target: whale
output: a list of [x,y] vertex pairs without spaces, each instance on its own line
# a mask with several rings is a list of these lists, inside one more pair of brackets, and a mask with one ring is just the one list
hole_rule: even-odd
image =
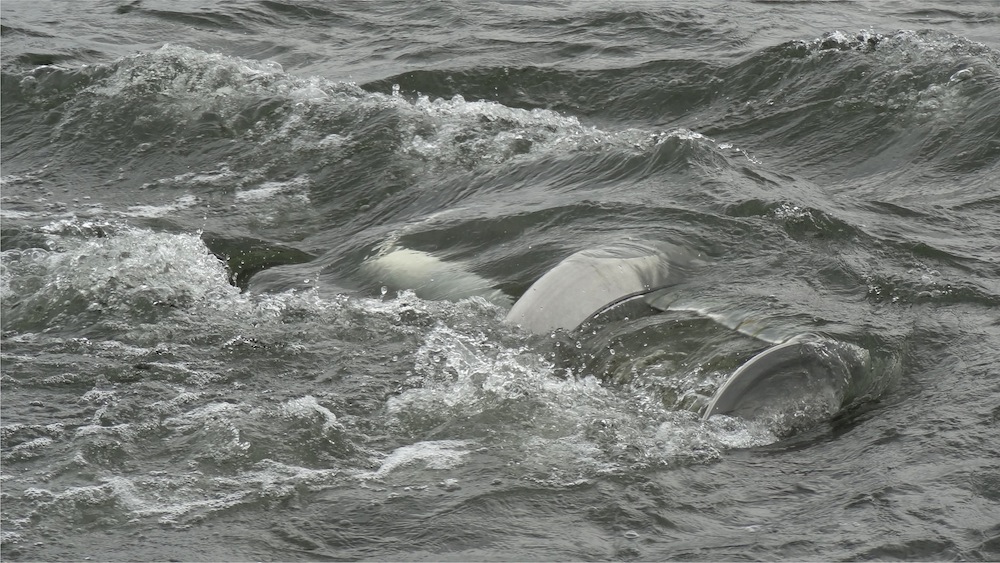
[[813,333],[801,333],[761,351],[733,372],[715,393],[702,414],[704,421],[718,414],[750,420],[767,418],[791,412],[813,411],[809,415],[814,418],[818,415],[832,416],[840,409],[853,379],[871,369],[871,354],[862,347]]
[[408,289],[423,300],[457,300],[475,296],[481,297],[503,307],[510,307],[514,300],[494,286],[493,282],[475,273],[465,264],[459,261],[445,261],[427,252],[391,245],[385,245],[377,250],[375,254],[362,262],[358,272],[365,278],[381,285],[383,294]]
[[[630,318],[674,309],[669,288],[685,279],[693,269],[702,265],[697,254],[681,246],[659,241],[629,240],[578,251],[563,259],[538,279],[511,305],[511,299],[485,278],[469,271],[464,264],[444,261],[430,254],[393,245],[383,248],[361,266],[362,273],[391,287],[409,288],[424,299],[459,299],[476,295],[510,308],[503,322],[539,336],[556,331],[577,331],[596,319]],[[705,314],[710,319],[769,345],[736,369],[715,392],[700,415],[703,420],[722,415],[752,420],[808,411],[810,421],[819,416],[833,416],[842,406],[853,379],[871,369],[871,357],[865,348],[809,331],[781,339],[757,321],[679,307]]]
[[536,334],[544,334],[558,329],[573,331],[587,320],[637,297],[641,297],[681,279],[693,260],[692,253],[680,247],[662,242],[628,241],[621,243],[578,251],[563,260],[532,284],[516,302],[505,317],[505,322]]

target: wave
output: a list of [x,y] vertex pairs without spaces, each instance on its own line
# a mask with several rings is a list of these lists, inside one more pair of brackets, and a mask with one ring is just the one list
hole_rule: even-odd
[[[998,54],[986,47],[940,33],[899,32],[886,35],[865,32],[854,36],[837,33],[809,42],[792,42],[758,52],[735,64],[656,61],[633,68],[583,72],[535,68],[413,72],[362,86],[291,76],[277,66],[174,47],[75,70],[49,65],[27,73],[3,71],[4,137],[9,171],[22,172],[43,151],[72,167],[74,175],[99,183],[120,182],[144,184],[160,180],[167,171],[203,170],[222,161],[243,178],[276,178],[307,175],[318,198],[350,216],[413,184],[413,178],[449,166],[479,170],[523,157],[609,149],[632,154],[648,168],[658,161],[649,151],[679,126],[731,144],[768,147],[769,157],[789,172],[827,181],[876,176],[928,180],[941,174],[970,172],[997,165],[992,133],[997,127]],[[567,114],[669,124],[670,130],[647,127],[607,132]],[[585,163],[610,176],[619,164],[596,159]],[[574,107],[562,103],[556,90],[574,93]],[[149,162],[149,153],[172,155]],[[68,179],[52,178],[57,186],[69,184]]]
[[691,127],[696,123],[705,135],[737,139],[744,143],[782,148],[781,162],[798,171],[813,168],[827,177],[847,177],[896,170],[900,159],[937,164],[926,168],[957,172],[975,170],[996,163],[996,150],[990,139],[997,126],[1000,55],[994,49],[942,32],[927,31],[865,32],[854,34],[833,32],[812,41],[792,41],[751,54],[735,64],[688,60],[659,60],[619,69],[583,71],[535,67],[509,67],[413,71],[363,85],[371,91],[385,91],[394,83],[406,91],[441,97],[456,95],[493,100],[512,107],[544,108],[601,119]]
[[[610,85],[625,78],[655,82],[674,70],[675,61],[658,61],[635,68],[558,76],[548,69],[522,69],[522,74],[482,68],[457,75],[434,71],[402,76],[403,86],[378,93],[389,81],[360,86],[286,73],[279,66],[173,46],[79,69],[44,66],[28,72],[3,71],[5,191],[24,200],[3,213],[33,213],[47,221],[86,212],[189,230],[204,228],[207,213],[240,228],[231,236],[273,241],[303,255],[322,256],[317,265],[330,271],[351,269],[343,260],[356,261],[400,226],[452,207],[451,223],[424,232],[430,249],[473,220],[508,241],[528,233],[551,252],[578,250],[545,235],[549,226],[590,223],[580,245],[627,216],[635,234],[692,240],[690,226],[752,229],[754,216],[780,224],[792,239],[848,240],[861,236],[863,216],[828,201],[828,185],[862,175],[888,182],[898,202],[899,185],[998,165],[990,140],[996,119],[997,53],[983,46],[938,32],[832,33],[817,40],[791,42],[757,52],[729,66],[702,62],[687,69],[706,75],[693,83],[706,95],[687,96],[692,105],[677,110],[700,128],[602,128],[565,113],[490,100],[471,101],[452,90],[486,92],[498,83],[548,99],[552,83],[574,92],[594,88],[591,109],[617,114]],[[85,204],[29,203],[29,194],[70,192],[81,184],[95,186]],[[616,86],[636,93],[635,107],[655,107],[658,96],[626,83]],[[881,193],[865,203],[877,213],[903,208]],[[431,93],[406,92],[407,79],[430,80]],[[483,242],[452,248],[452,256],[492,250]],[[526,280],[500,277],[500,285],[522,288]],[[741,146],[766,149],[766,163]],[[484,256],[480,264],[505,262],[497,254]],[[324,236],[305,245],[299,241],[322,231]],[[654,220],[658,214],[677,227]]]
[[[370,224],[401,212],[417,193],[393,200],[395,194],[411,191],[423,181],[468,183],[469,173],[479,185],[500,177],[509,186],[550,182],[567,187],[587,175],[608,181],[651,176],[678,167],[725,168],[726,150],[715,147],[712,140],[687,130],[604,130],[551,110],[515,108],[492,102],[369,93],[353,84],[291,76],[276,66],[169,46],[154,52],[127,57],[112,64],[73,70],[46,66],[26,74],[4,73],[4,130],[6,185],[14,191],[31,192],[41,183],[51,190],[71,191],[82,182],[99,187],[90,203],[114,209],[125,195],[137,206],[166,206],[179,196],[191,196],[208,205],[246,207],[249,193],[264,193],[270,182],[294,182],[305,203],[321,208],[326,221]],[[472,192],[458,187],[429,206],[452,204]],[[39,166],[38,155],[62,164],[58,167]],[[182,226],[193,226],[197,219],[174,215]]]
[[[470,101],[455,92],[446,97],[409,93],[396,83],[385,93],[374,91],[385,84],[359,85],[291,75],[277,66],[172,45],[82,70],[45,66],[26,73],[4,72],[4,146],[16,146],[4,184],[16,193],[69,186],[89,177],[105,216],[125,217],[172,231],[204,230],[207,209],[218,209],[212,219],[237,229],[210,227],[204,240],[215,256],[194,236],[206,269],[241,287],[264,291],[273,286],[250,279],[261,270],[306,263],[302,271],[333,285],[370,291],[356,273],[362,258],[393,237],[417,251],[436,251],[442,260],[460,260],[514,297],[566,253],[599,244],[609,233],[681,242],[732,263],[768,256],[785,261],[789,239],[814,250],[858,243],[871,249],[889,238],[862,226],[855,211],[835,204],[819,183],[789,175],[734,143],[789,150],[777,161],[798,172],[821,154],[825,163],[811,168],[810,175],[907,174],[912,172],[884,159],[853,136],[858,127],[875,138],[894,130],[892,122],[932,108],[915,137],[924,139],[949,111],[968,112],[963,104],[994,87],[996,53],[942,34],[893,34],[832,34],[811,42],[793,42],[760,51],[730,66],[703,62],[696,71],[714,75],[697,86],[721,91],[693,99],[683,113],[715,115],[696,132],[685,128],[602,128],[552,109],[520,107],[490,100]],[[54,322],[48,305],[61,299],[71,304],[64,313],[85,319],[124,307],[135,319],[156,318],[158,303],[183,308],[198,297],[179,281],[164,295],[118,290],[152,285],[142,279],[90,278],[59,288],[27,276],[17,283],[35,283],[41,306],[21,302],[10,320],[22,328]],[[879,268],[831,268],[832,288],[857,295],[867,286],[889,286]],[[465,73],[466,83],[487,89],[500,80],[489,71]],[[953,299],[991,300],[971,284],[969,289],[928,295]],[[86,242],[90,261],[128,238]],[[63,162],[59,170],[32,170],[34,155],[44,153]],[[28,228],[13,236],[23,253],[39,252]],[[778,91],[786,102],[732,105],[735,99],[757,98]],[[546,88],[546,70],[524,74],[539,84],[511,82],[517,88]],[[792,317],[810,309],[837,318],[830,304],[803,303]],[[415,77],[438,89],[444,76],[430,71]],[[856,112],[841,102],[854,94],[868,96]],[[872,95],[899,99],[899,107],[881,108]],[[72,275],[74,266],[54,256],[51,267]],[[644,64],[642,73],[659,67],[669,75],[671,61]],[[509,251],[503,245],[530,239],[532,248]],[[597,72],[587,80],[615,81],[621,76]],[[905,153],[925,145],[898,143],[893,150]],[[917,174],[936,173],[934,157]],[[846,161],[857,168],[848,173],[833,172]],[[964,119],[974,135],[983,120]],[[869,92],[872,80],[886,82],[880,92]],[[941,151],[961,150],[961,143],[949,143]],[[799,270],[822,258],[814,252]],[[635,68],[616,71],[640,79]]]

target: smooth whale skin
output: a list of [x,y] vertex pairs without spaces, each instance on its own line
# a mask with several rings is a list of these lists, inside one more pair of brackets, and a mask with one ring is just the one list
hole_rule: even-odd
[[870,355],[863,348],[805,332],[758,354],[734,372],[723,386],[719,388],[703,414],[703,420],[715,415],[726,415],[749,419],[776,412],[785,407],[796,408],[796,401],[810,400],[813,404],[826,399],[825,407],[830,415],[840,408],[851,379],[870,366]]
[[[602,323],[676,308],[668,287],[683,277],[694,260],[693,254],[670,243],[630,241],[575,252],[543,275],[513,304],[504,322],[541,335],[557,329],[573,331],[585,323]],[[871,370],[871,357],[866,349],[812,333],[800,334],[783,341],[767,338],[773,332],[753,319],[695,310],[727,327],[776,344],[757,354],[734,372],[718,390],[703,413],[703,419],[722,414],[751,420],[782,415],[794,425],[800,419],[807,423],[833,414],[844,405],[852,382]],[[363,276],[395,289],[411,289],[423,299],[458,299],[477,295],[507,306],[511,299],[486,279],[474,273],[462,262],[446,262],[426,252],[407,249],[388,243],[359,267]]]
[[667,243],[630,241],[577,252],[562,261],[536,281],[512,307],[505,319],[506,324],[517,325],[533,333],[542,334],[558,329],[573,330],[597,313],[616,303],[660,288],[672,282],[690,257],[688,252]]
[[359,269],[360,273],[369,279],[384,286],[388,292],[410,288],[419,298],[431,300],[457,300],[474,296],[481,296],[501,306],[508,306],[511,302],[510,297],[494,287],[492,282],[474,273],[462,262],[447,262],[425,252],[398,247],[388,246],[373,257],[363,262]]

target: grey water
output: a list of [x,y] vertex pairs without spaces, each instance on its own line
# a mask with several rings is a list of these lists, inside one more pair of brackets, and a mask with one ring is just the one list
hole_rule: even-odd
[[[554,1],[84,0],[70,3],[5,0],[1,7],[0,264],[0,555],[6,560],[1000,560],[1000,3],[981,1]],[[503,322],[512,305],[539,278],[575,252],[640,239],[690,251],[693,266],[659,294],[659,313],[537,334]],[[759,419],[700,415],[730,376],[762,349],[800,333],[816,333],[864,354],[869,363],[837,394],[810,388],[785,415]]]

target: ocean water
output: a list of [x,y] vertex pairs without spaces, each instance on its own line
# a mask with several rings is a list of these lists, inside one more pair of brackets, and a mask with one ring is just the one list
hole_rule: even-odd
[[[71,3],[5,0],[2,6],[2,271],[0,553],[4,560],[993,560],[1000,558],[1000,5],[995,1],[554,1],[83,0]],[[690,251],[696,265],[668,289],[663,313],[582,330],[532,334],[502,320],[529,285],[574,252],[636,240],[657,241]],[[713,394],[740,365],[769,344],[802,332],[818,332],[866,354],[866,370],[822,408],[764,420],[700,416]],[[405,271],[394,277],[378,266],[388,256]]]

